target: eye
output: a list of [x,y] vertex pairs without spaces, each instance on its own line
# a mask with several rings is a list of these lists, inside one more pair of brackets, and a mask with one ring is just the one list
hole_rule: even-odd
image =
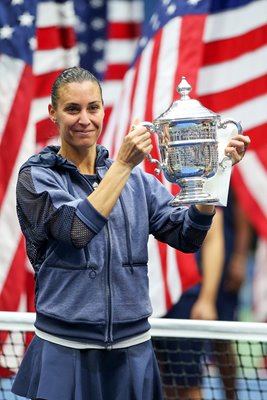
[[70,107],[66,110],[69,111],[67,112],[74,113],[78,111],[76,107]]
[[64,111],[68,113],[73,114],[79,112],[79,107],[76,105],[69,105],[65,107]]
[[90,106],[89,104],[88,110],[91,112],[95,112],[99,110],[100,106],[97,104],[91,104]]

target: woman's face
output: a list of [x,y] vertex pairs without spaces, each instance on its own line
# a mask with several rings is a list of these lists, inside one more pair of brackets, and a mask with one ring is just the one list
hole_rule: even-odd
[[51,105],[49,105],[49,113],[52,120],[55,121],[58,126],[62,144],[62,148],[75,148],[75,150],[84,150],[96,145],[96,143],[101,133],[103,124],[104,112],[99,85],[95,82],[89,81],[85,81],[80,83],[76,82],[69,83],[64,85],[59,89],[57,109],[55,111]]

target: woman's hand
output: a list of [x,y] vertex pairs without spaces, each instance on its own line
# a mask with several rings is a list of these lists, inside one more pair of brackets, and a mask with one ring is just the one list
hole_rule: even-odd
[[251,141],[249,137],[244,135],[237,135],[233,137],[232,137],[227,146],[225,149],[225,154],[230,157],[232,161],[232,165],[236,164],[242,160],[249,145]]
[[120,148],[117,157],[117,161],[123,164],[132,168],[141,163],[144,159],[151,151],[153,147],[152,144],[151,135],[149,131],[145,127],[141,125],[139,120],[135,120],[133,124],[130,132],[126,135]]

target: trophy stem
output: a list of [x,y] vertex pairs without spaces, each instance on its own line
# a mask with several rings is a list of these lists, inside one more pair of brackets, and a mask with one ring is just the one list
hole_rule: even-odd
[[214,203],[218,202],[218,198],[213,197],[213,196],[204,190],[204,184],[205,180],[198,178],[192,178],[188,179],[182,179],[178,181],[178,185],[180,186],[181,190],[170,203],[171,206],[176,206],[194,204],[207,204]]

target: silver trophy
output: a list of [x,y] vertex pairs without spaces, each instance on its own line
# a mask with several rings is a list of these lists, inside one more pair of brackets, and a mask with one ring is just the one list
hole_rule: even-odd
[[222,120],[219,115],[202,106],[201,102],[190,98],[189,94],[192,89],[184,77],[183,77],[177,89],[181,96],[180,100],[174,101],[169,108],[152,122],[145,122],[141,123],[152,133],[156,133],[158,137],[158,142],[161,159],[161,162],[149,156],[149,161],[156,163],[158,168],[154,169],[157,174],[162,170],[166,179],[170,182],[176,184],[180,187],[180,191],[170,203],[172,206],[176,206],[186,204],[206,204],[218,202],[218,198],[214,197],[204,189],[204,184],[206,180],[211,178],[216,174],[219,164],[222,160],[218,160],[218,129],[226,129],[229,124],[233,124],[237,127],[238,134],[242,134],[242,128],[239,122],[229,119]]

